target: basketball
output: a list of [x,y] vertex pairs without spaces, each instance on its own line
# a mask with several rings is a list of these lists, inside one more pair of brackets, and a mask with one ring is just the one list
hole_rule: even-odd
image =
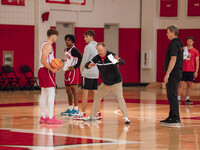
[[61,69],[63,66],[63,62],[58,58],[54,58],[51,62],[51,67],[54,69]]

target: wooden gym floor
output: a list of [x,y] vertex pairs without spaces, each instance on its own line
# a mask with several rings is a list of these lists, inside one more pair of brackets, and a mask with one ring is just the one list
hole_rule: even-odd
[[[104,99],[101,105],[102,120],[94,122],[75,121],[68,117],[60,117],[60,112],[64,111],[68,105],[65,89],[56,89],[56,95],[55,114],[57,118],[63,120],[63,125],[55,125],[39,124],[40,112],[39,103],[40,91],[22,91],[6,92],[0,91],[0,150],[23,150],[27,149],[34,150],[134,150],[200,150],[200,92],[197,90],[192,90],[191,102],[192,100],[195,105],[185,105],[184,100],[180,106],[180,111],[182,124],[178,126],[170,126],[162,125],[158,122],[164,119],[168,116],[169,106],[167,101],[165,89],[148,89],[144,87],[124,87],[124,95],[127,105],[128,116],[131,121],[131,125],[124,125],[123,118],[119,109],[115,98],[111,92]],[[90,100],[87,107],[86,113],[88,116],[92,105]],[[79,99],[81,99],[81,93],[79,88]],[[81,103],[79,103],[79,108],[81,108]]]

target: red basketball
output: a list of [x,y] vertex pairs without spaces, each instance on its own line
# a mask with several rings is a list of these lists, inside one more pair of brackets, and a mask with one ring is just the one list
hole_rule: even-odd
[[63,66],[63,62],[58,58],[54,58],[51,62],[51,67],[55,69],[61,69]]

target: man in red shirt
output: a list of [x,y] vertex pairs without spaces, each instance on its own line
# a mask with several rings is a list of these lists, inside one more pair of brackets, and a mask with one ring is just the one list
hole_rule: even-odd
[[184,47],[184,54],[188,56],[185,56],[183,62],[183,67],[182,72],[183,70],[182,78],[179,84],[178,92],[178,96],[179,104],[181,103],[181,97],[183,90],[185,82],[187,83],[186,97],[186,101],[185,104],[192,104],[194,103],[189,100],[190,99],[190,95],[191,87],[192,83],[197,76],[198,76],[199,64],[199,54],[198,50],[196,50],[193,46],[194,42],[194,38],[192,37],[188,37],[187,40],[187,45],[188,46]]

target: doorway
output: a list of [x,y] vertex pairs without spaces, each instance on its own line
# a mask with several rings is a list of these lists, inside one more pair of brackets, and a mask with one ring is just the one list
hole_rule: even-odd
[[108,50],[115,53],[117,56],[119,53],[119,29],[118,24],[105,24],[104,27],[104,43],[105,43]]

